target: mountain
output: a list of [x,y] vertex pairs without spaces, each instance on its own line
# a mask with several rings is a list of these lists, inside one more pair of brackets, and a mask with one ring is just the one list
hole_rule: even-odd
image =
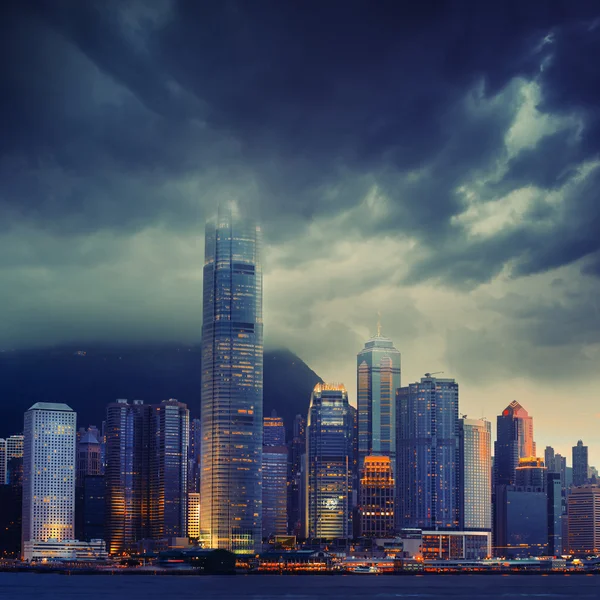
[[[73,347],[0,352],[0,438],[23,431],[23,413],[37,401],[66,403],[78,413],[78,426],[101,425],[107,404],[117,398],[141,399],[148,403],[155,403],[168,398],[175,398],[187,404],[193,418],[199,416],[201,381],[201,346],[165,345],[98,346],[84,345]],[[314,385],[322,380],[297,356],[286,349],[264,352],[264,414],[269,415],[274,408],[283,419],[290,436],[295,414],[307,415],[310,396]]]

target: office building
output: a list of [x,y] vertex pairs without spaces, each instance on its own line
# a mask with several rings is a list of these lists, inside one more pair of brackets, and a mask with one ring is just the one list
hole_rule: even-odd
[[458,528],[460,519],[460,464],[458,430],[458,410],[459,388],[454,379],[440,379],[427,374],[421,381],[397,390],[397,425],[398,447],[397,456],[398,504],[396,510],[398,528],[443,529]]
[[52,539],[57,541],[70,540],[74,538],[76,422],[76,414],[67,404],[37,402],[25,413],[24,426],[23,461],[23,500],[22,533],[23,549],[25,542],[38,542]]
[[484,531],[421,531],[421,547],[418,555],[425,560],[482,560],[491,557],[491,533]]
[[300,536],[305,529],[303,524],[306,510],[305,503],[305,492],[304,479],[302,469],[302,460],[305,455],[306,449],[306,418],[301,415],[296,415],[293,424],[293,437],[289,444],[288,498],[288,533],[292,535]]
[[188,537],[194,540],[198,540],[200,536],[200,493],[196,492],[188,492],[187,496],[188,500],[187,519],[188,517],[187,528],[187,533]]
[[272,536],[281,536],[287,534],[287,485],[288,455],[286,446],[263,446],[262,482],[263,514],[262,524],[263,532],[263,538],[268,538]]
[[119,554],[136,548],[137,542],[149,537],[149,488],[150,472],[148,447],[149,439],[150,407],[144,404],[142,400],[135,400],[130,405],[126,399],[120,399],[108,405],[106,423],[106,465],[105,470],[106,492],[106,526],[105,530],[108,552],[112,554]]
[[474,530],[491,531],[492,525],[492,508],[491,504],[492,494],[491,437],[491,422],[481,419],[470,419],[463,417],[459,422],[460,467],[459,472],[460,481],[459,485],[461,524],[462,529],[467,531]]
[[342,384],[316,384],[311,396],[308,416],[306,460],[307,482],[307,515],[306,519],[308,537],[325,539],[350,538],[352,530],[352,487],[353,417],[348,401],[348,393]]
[[7,454],[6,441],[4,438],[0,438],[0,485],[5,485],[7,482]]
[[365,343],[365,347],[357,354],[357,408],[358,430],[358,471],[362,470],[364,458],[369,455],[389,456],[395,468],[396,438],[396,418],[395,393],[401,384],[401,354],[393,345],[392,340],[381,335],[381,328],[378,322],[377,334]]
[[544,463],[549,473],[555,472],[555,456],[556,456],[554,448],[550,446],[546,446],[544,453]]
[[82,478],[77,480],[76,490],[75,535],[75,539],[90,541],[96,539],[104,540],[105,536],[104,524],[105,520],[105,481],[103,475],[86,475]]
[[568,538],[568,553],[578,556],[585,555],[597,555],[600,551],[600,486],[590,484],[574,488],[567,500]]
[[360,533],[362,537],[384,538],[393,536],[395,528],[395,490],[393,470],[390,456],[373,455],[364,457],[359,490],[359,504],[358,511],[360,523]]
[[199,493],[200,489],[200,465],[201,443],[201,422],[198,418],[190,420],[189,448],[188,457],[188,493]]
[[100,441],[97,437],[97,428],[90,428],[82,434],[77,444],[77,457],[76,480],[82,480],[86,475],[94,476],[101,475],[102,471],[102,462]]
[[103,561],[107,559],[106,545],[103,540],[97,539],[89,541],[67,540],[61,540],[49,539],[51,540],[29,541],[24,542],[23,559],[27,561],[43,561],[47,560],[54,561],[80,562],[85,563]]
[[262,538],[262,494],[261,483],[263,408],[263,339],[261,237],[260,227],[250,220],[239,218],[230,207],[220,207],[216,221],[208,223],[206,227],[203,295],[202,372],[201,537],[206,547],[225,549],[240,553],[260,551]]
[[495,508],[495,556],[511,558],[526,558],[532,556],[541,556],[548,554],[548,499],[545,490],[535,491],[524,488],[518,488],[514,486],[498,485],[496,489]]
[[583,443],[580,439],[572,449],[573,485],[577,487],[586,484],[588,477],[588,447],[583,445]]
[[274,409],[269,417],[264,417],[263,424],[263,446],[285,446],[285,429],[282,417],[278,417],[276,412]]
[[562,490],[561,485],[560,474],[551,472],[547,473],[546,489],[547,491],[548,519],[548,554],[551,556],[561,556],[563,553],[563,521]]
[[532,457],[519,459],[518,465],[515,471],[515,486],[525,488],[533,488],[538,491],[546,491],[547,470],[543,462],[540,458]]
[[186,405],[172,398],[151,406],[149,457],[150,474],[149,487],[149,495],[150,539],[159,540],[175,537],[185,537],[187,533],[187,480],[189,433],[189,412]]
[[525,409],[517,402],[513,401],[497,418],[497,441],[495,442],[494,463],[495,478],[494,485],[514,485],[516,470],[520,458],[536,457],[536,448],[533,435],[533,420]]
[[7,463],[6,470],[6,483],[15,486],[22,486],[23,480],[23,463],[24,441],[24,436],[20,434],[6,438],[6,459]]

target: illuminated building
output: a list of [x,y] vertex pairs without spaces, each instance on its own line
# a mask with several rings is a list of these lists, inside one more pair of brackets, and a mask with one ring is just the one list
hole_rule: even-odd
[[264,417],[263,424],[263,446],[285,446],[285,429],[283,419],[277,416],[276,411],[273,410],[270,417]]
[[577,487],[586,484],[588,477],[588,447],[583,445],[583,443],[580,439],[572,449],[573,485]]
[[0,437],[0,485],[4,485],[7,483],[6,479],[7,463],[7,457],[6,440]]
[[595,554],[600,553],[600,485],[584,485],[573,489],[567,500],[568,536],[568,553],[576,555]]
[[360,532],[362,536],[367,537],[385,538],[393,535],[395,526],[394,512],[395,498],[395,490],[392,464],[389,456],[372,456],[364,457],[359,490],[359,508]]
[[262,525],[262,533],[264,539],[272,536],[284,536],[287,532],[287,498],[288,450],[285,444],[285,431],[283,420],[273,411],[271,417],[264,417],[262,476],[262,505],[263,510]]
[[302,465],[306,450],[306,418],[301,415],[296,415],[293,425],[293,437],[289,445],[290,447],[289,453],[290,457],[289,463],[288,488],[288,530],[290,534],[299,536],[304,529],[303,523],[305,516],[305,493],[304,478],[302,469]]
[[425,560],[481,560],[491,556],[491,533],[483,531],[422,531],[421,557]]
[[24,436],[19,434],[6,438],[6,483],[15,486],[21,486],[23,481],[23,458]]
[[202,423],[201,478],[201,537],[206,547],[224,549],[243,554],[260,550],[262,539],[262,496],[261,483],[263,408],[263,340],[261,238],[260,228],[253,221],[235,216],[231,207],[219,207],[217,220],[206,225],[203,298],[201,415]]
[[190,422],[189,445],[188,458],[188,493],[195,493],[200,491],[200,464],[201,442],[201,423],[200,419],[192,419]]
[[81,437],[77,444],[77,460],[76,477],[77,481],[81,480],[88,475],[100,475],[102,471],[101,447],[100,442],[94,434],[96,432],[88,430]]
[[563,553],[563,522],[562,489],[559,473],[548,472],[546,482],[547,501],[548,511],[548,554],[552,556],[561,556]]
[[174,537],[185,537],[187,530],[187,464],[189,437],[189,412],[186,405],[172,398],[151,406],[149,457],[150,474],[149,483],[149,507],[150,539],[157,540]]
[[317,384],[312,392],[308,414],[306,459],[307,463],[307,519],[308,537],[324,539],[351,538],[352,476],[353,442],[353,416],[348,403],[348,393],[342,384]]
[[372,454],[389,456],[394,467],[396,448],[396,415],[395,394],[401,383],[401,356],[390,339],[381,335],[381,328],[378,322],[377,335],[371,338],[357,356],[357,397],[358,441],[358,470],[362,470],[364,458]]
[[464,530],[478,530],[491,531],[492,525],[492,487],[491,476],[492,472],[491,461],[491,423],[482,419],[467,419],[466,417],[459,420],[460,465],[459,474],[461,478],[460,490],[461,526]]
[[132,549],[139,540],[149,537],[149,510],[148,503],[149,477],[149,454],[146,450],[149,444],[149,415],[150,407],[143,404],[142,400],[135,400],[130,405],[127,400],[119,399],[107,406],[106,433],[106,465],[105,469],[106,489],[106,537],[109,554],[117,554]]
[[427,374],[421,381],[397,390],[397,477],[398,503],[396,507],[397,528],[412,527],[424,529],[437,529],[458,528],[460,516],[460,463],[458,429],[458,410],[459,388],[454,379],[439,379]]
[[518,465],[515,471],[515,486],[520,487],[534,488],[538,491],[546,491],[547,469],[540,458],[533,457],[529,457],[519,459]]
[[516,470],[520,458],[536,456],[536,448],[533,433],[533,420],[525,409],[517,402],[513,401],[497,418],[497,439],[495,443],[494,460],[494,485],[514,485]]
[[74,562],[89,562],[102,561],[107,558],[106,545],[104,541],[100,539],[96,539],[88,541],[68,540],[56,540],[52,539],[43,541],[30,541],[24,543],[24,560],[56,560]]
[[189,538],[196,540],[200,538],[200,494],[196,492],[188,492],[187,499],[188,497],[187,522],[187,533]]
[[38,402],[25,413],[23,454],[23,499],[22,532],[23,549],[26,542],[37,542],[52,539],[59,541],[74,539],[76,414],[67,404]]

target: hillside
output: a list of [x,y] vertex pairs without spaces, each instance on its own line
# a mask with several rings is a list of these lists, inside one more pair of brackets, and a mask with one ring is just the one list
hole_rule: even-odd
[[[106,405],[115,398],[142,399],[150,404],[168,398],[175,398],[188,404],[192,417],[199,416],[201,380],[201,355],[199,346],[178,346],[174,345],[95,347],[86,345],[79,347],[69,347],[6,352],[0,353],[0,438],[22,431],[24,412],[34,403],[39,401],[68,403],[78,414],[78,426],[101,425]],[[274,409],[283,417],[289,434],[294,416],[299,413],[306,415],[311,391],[320,379],[299,357],[284,349],[265,352],[264,363],[264,411],[267,415]]]

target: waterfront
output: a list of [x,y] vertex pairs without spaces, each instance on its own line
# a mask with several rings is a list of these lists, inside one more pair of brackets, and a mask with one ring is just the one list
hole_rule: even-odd
[[289,600],[376,598],[425,598],[431,600],[454,598],[468,598],[472,600],[491,598],[515,599],[520,598],[598,598],[600,594],[600,575],[421,575],[404,577],[351,575],[345,576],[294,576],[254,575],[186,577],[122,576],[99,575],[90,577],[27,573],[0,573],[0,600],[44,600],[85,598],[89,600],[108,600],[167,599],[182,597],[227,600],[245,598],[255,600],[271,600],[283,598]]

